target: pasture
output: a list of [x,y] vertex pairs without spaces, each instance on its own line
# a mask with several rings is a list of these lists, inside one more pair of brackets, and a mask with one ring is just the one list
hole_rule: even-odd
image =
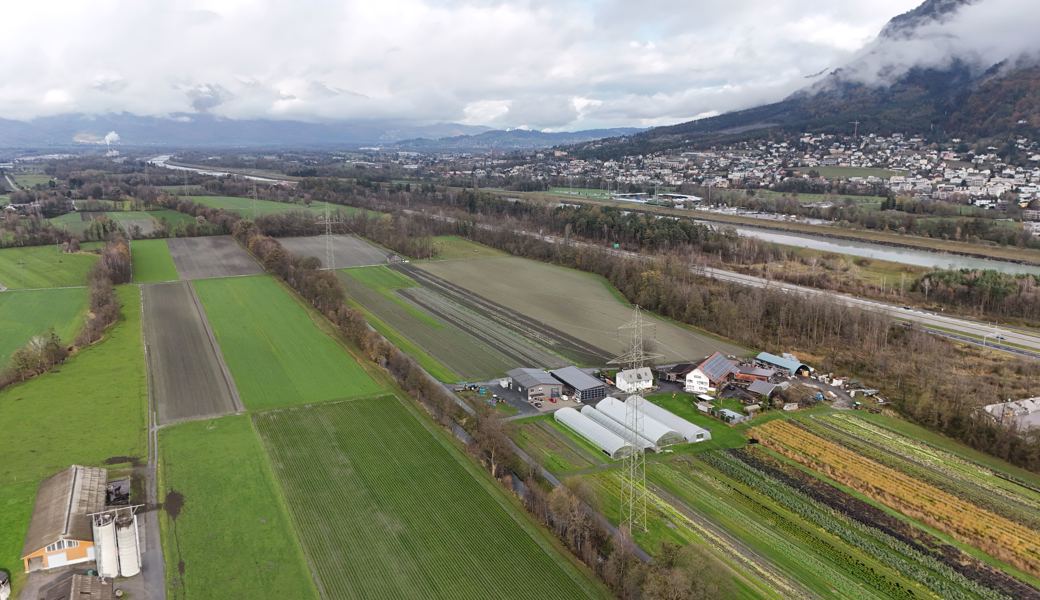
[[314,598],[318,596],[265,454],[246,416],[232,416],[219,419],[187,423],[162,429],[159,435],[159,453],[160,497],[166,501],[160,517],[167,584],[167,596],[172,599],[277,598]]
[[149,283],[178,280],[179,276],[165,239],[156,239],[152,240],[135,240],[131,242],[131,247],[133,278],[134,283]]
[[[215,196],[188,196],[187,200],[212,208],[216,208],[238,213],[243,217],[248,218],[292,212],[304,211],[323,216],[327,202],[314,202],[308,206],[300,203],[279,202],[245,197]],[[352,207],[328,204],[329,211],[334,215],[341,213],[345,215],[354,214],[358,209]]]
[[[343,268],[386,264],[387,260],[387,252],[354,235],[332,235],[335,266],[337,269]],[[319,258],[324,269],[330,266],[325,264],[326,250],[325,236],[309,236],[307,237],[287,237],[278,239],[282,246],[295,255]]]
[[80,286],[85,286],[88,273],[99,256],[87,252],[63,253],[55,246],[44,246],[22,247],[0,249],[0,287],[11,289],[26,289]]
[[11,570],[17,587],[22,577],[20,555],[38,484],[46,477],[72,464],[102,466],[110,459],[122,464],[127,456],[143,460],[146,454],[147,412],[147,388],[141,332],[139,292],[136,286],[123,286],[116,289],[122,304],[123,318],[107,332],[103,340],[79,352],[53,372],[0,391],[0,412],[6,425],[0,440],[0,529],[0,568]]
[[46,219],[55,227],[74,235],[82,235],[86,230],[90,224],[90,215],[95,213],[73,212],[69,212],[56,217]]
[[373,395],[383,390],[345,348],[319,328],[308,309],[271,277],[257,277],[202,280],[194,284],[240,396],[246,407],[253,410]]
[[224,277],[261,274],[262,269],[255,259],[230,236],[212,236],[214,237],[175,238],[167,240],[168,248],[181,279],[191,280],[207,278]]
[[18,173],[11,176],[19,186],[29,189],[39,186],[47,186],[52,179],[52,177],[42,173]]
[[546,534],[533,525],[484,472],[421,419],[414,410],[392,396],[262,413],[253,417],[284,489],[289,510],[325,598],[496,598],[567,599],[604,596],[600,588],[558,551]]
[[434,236],[433,241],[436,260],[454,260],[493,257],[508,256],[503,252],[458,236]]
[[144,333],[148,348],[149,373],[156,405],[158,423],[165,424],[179,420],[223,415],[234,411],[236,407],[234,385],[225,375],[219,352],[189,281],[142,286],[144,308]]
[[[616,329],[632,319],[631,308],[619,300],[620,295],[601,278],[582,272],[515,257],[468,261],[447,261],[416,263],[415,267],[488,300],[580,340],[608,355],[619,355],[627,349],[628,341]],[[662,361],[693,360],[707,355],[716,350],[729,354],[744,354],[746,350],[708,335],[644,313],[651,325],[653,350],[665,356]]]
[[16,290],[0,293],[0,368],[6,366],[11,355],[14,351],[23,346],[34,336],[42,335],[52,328],[65,343],[71,342],[83,324],[88,304],[88,292],[86,288],[64,288],[66,289]]

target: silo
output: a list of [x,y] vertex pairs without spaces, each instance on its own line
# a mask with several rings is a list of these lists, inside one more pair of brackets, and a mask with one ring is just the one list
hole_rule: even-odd
[[113,578],[119,575],[119,566],[115,518],[111,512],[94,516],[94,535],[97,565],[99,576]]
[[116,536],[118,544],[119,566],[120,575],[124,577],[131,577],[137,575],[140,571],[140,556],[137,533],[136,515],[120,517],[116,524]]

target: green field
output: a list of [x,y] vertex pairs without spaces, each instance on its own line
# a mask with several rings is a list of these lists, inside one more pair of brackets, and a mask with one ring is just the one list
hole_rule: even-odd
[[547,193],[563,196],[576,196],[590,198],[600,198],[605,199],[610,197],[609,191],[603,189],[591,188],[556,187],[550,187]]
[[[235,212],[247,218],[253,217],[254,199],[245,197],[213,196],[188,196],[189,201],[213,208],[217,208]],[[260,216],[298,211],[307,211],[317,214],[323,214],[326,206],[326,202],[315,202],[308,206],[300,204],[256,199],[255,204],[256,216]],[[328,209],[334,214],[338,211],[344,214],[354,214],[358,209],[341,205],[329,204]]]
[[82,325],[88,303],[88,292],[86,288],[67,288],[24,291],[12,291],[0,293],[0,369],[5,366],[13,352],[27,343],[32,337],[44,334],[52,327],[64,342],[71,342]]
[[151,240],[135,240],[131,242],[133,278],[134,283],[148,283],[179,280],[179,276],[165,239],[155,239]]
[[0,285],[12,289],[25,289],[76,286],[84,286],[90,269],[98,257],[92,254],[83,252],[70,254],[60,252],[54,245],[0,249]]
[[172,228],[188,223],[195,222],[195,217],[175,210],[167,209],[160,209],[148,211],[148,215],[157,220],[166,222],[168,227]]
[[70,212],[59,216],[47,219],[52,225],[59,229],[65,230],[74,235],[82,235],[91,222],[82,218],[83,213],[77,212]]
[[27,188],[32,188],[38,185],[42,185],[46,186],[52,179],[51,177],[45,174],[37,173],[12,174],[12,179],[20,186]]
[[176,519],[167,508],[160,517],[169,598],[318,598],[300,547],[266,457],[246,415],[189,423],[163,429],[160,433],[160,494],[163,499],[173,490],[184,498]]
[[437,432],[428,431],[415,410],[391,396],[264,413],[254,417],[284,488],[289,508],[324,595],[330,598],[496,598],[567,599],[603,596],[602,590],[564,556],[546,534],[527,520],[514,500],[506,496],[488,476]]
[[436,253],[436,259],[443,260],[468,259],[476,258],[506,256],[503,252],[458,236],[435,236],[433,240]]
[[249,409],[260,409],[371,395],[383,390],[339,343],[320,330],[306,308],[271,277],[258,276],[195,281],[195,286],[243,401]]
[[4,206],[10,203],[10,198],[8,194],[0,194],[0,206]]
[[122,457],[136,457],[144,461],[146,454],[147,413],[147,388],[141,331],[139,289],[135,286],[121,286],[117,291],[122,304],[123,320],[113,327],[102,341],[79,352],[57,370],[0,392],[0,414],[5,425],[0,440],[0,539],[0,567],[9,570],[15,578],[16,586],[22,577],[20,555],[38,484],[46,477],[73,464],[102,465],[110,458],[123,463]]

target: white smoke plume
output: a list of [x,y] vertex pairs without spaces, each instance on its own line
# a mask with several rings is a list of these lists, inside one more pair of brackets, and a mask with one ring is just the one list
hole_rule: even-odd
[[103,140],[107,147],[114,143],[118,143],[121,139],[118,133],[114,131],[111,131],[105,135]]

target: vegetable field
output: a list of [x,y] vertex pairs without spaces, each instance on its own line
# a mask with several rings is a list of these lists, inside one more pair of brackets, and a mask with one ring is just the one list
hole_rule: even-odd
[[170,599],[192,598],[316,598],[317,594],[308,572],[304,557],[264,453],[247,416],[232,416],[220,419],[187,423],[162,429],[160,433],[160,495],[165,504],[160,519],[167,579],[167,594]]
[[290,510],[324,598],[497,598],[566,599],[602,596],[600,589],[556,549],[553,542],[520,514],[521,510],[481,471],[437,433],[431,432],[414,410],[392,396],[262,413],[253,417],[284,488]]
[[193,282],[243,402],[249,409],[260,409],[374,395],[383,389],[339,343],[322,331],[304,306],[271,277],[251,277],[202,280]]

